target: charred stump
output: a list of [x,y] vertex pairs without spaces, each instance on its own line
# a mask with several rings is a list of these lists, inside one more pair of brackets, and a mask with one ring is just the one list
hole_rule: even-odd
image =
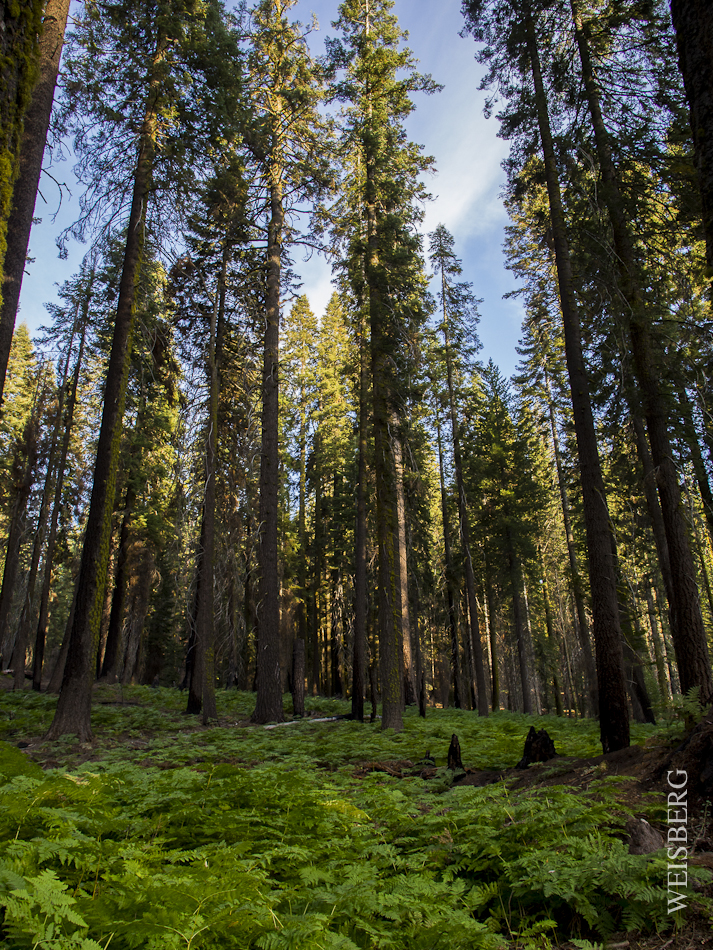
[[463,771],[464,769],[461,758],[461,751],[458,736],[453,733],[448,752],[448,762],[447,767],[454,771],[459,770]]
[[526,769],[531,763],[538,762],[545,762],[557,755],[553,741],[545,729],[538,731],[532,726],[529,731],[524,747],[523,756],[516,766],[516,769]]

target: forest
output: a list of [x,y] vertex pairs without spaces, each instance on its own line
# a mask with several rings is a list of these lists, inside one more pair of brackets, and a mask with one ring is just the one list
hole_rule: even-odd
[[[4,2],[0,68],[0,534],[3,566],[0,606],[0,796],[6,809],[0,836],[0,942],[12,947],[430,947],[551,947],[565,930],[585,950],[594,938],[650,926],[665,930],[665,860],[630,855],[622,843],[627,813],[665,823],[665,805],[628,801],[612,762],[632,762],[655,740],[661,749],[710,726],[694,769],[711,795],[713,596],[713,6],[682,0],[462,0],[462,28],[482,69],[486,110],[507,142],[504,253],[524,315],[514,376],[479,358],[479,295],[448,228],[423,229],[432,160],[406,130],[418,96],[439,94],[438,78],[420,72],[389,0],[342,0],[321,50],[289,0],[96,0]],[[77,220],[57,237],[61,253],[75,240],[87,247],[79,270],[67,274],[36,338],[16,317],[44,160],[70,149],[80,193]],[[575,783],[536,794],[523,777],[511,803],[499,770],[514,768],[529,728],[544,724],[560,750],[589,763]],[[295,262],[305,249],[330,261],[334,293],[321,314],[302,291]],[[215,905],[178,904],[157,924],[150,910],[184,888],[207,888]],[[494,780],[479,779],[445,748],[456,733]],[[360,903],[368,867],[376,897]],[[701,914],[712,914],[701,870]],[[706,804],[697,841],[708,842]]]

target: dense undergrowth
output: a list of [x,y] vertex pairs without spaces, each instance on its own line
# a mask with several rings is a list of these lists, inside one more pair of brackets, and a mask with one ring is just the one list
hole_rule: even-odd
[[[467,766],[499,770],[517,762],[531,719],[506,712],[483,720],[468,711],[432,710],[425,721],[408,710],[403,734],[382,733],[378,724],[305,721],[273,729],[241,725],[253,708],[254,696],[232,692],[220,695],[220,726],[202,730],[181,713],[185,698],[175,691],[139,688],[98,690],[93,719],[97,739],[91,747],[69,739],[48,746],[38,741],[51,720],[53,699],[32,693],[0,695],[0,862],[0,904],[4,909],[3,935],[6,947],[60,950],[108,948],[256,948],[434,950],[501,947],[508,942],[544,946],[567,937],[598,939],[614,931],[666,926],[665,852],[646,857],[629,855],[620,831],[626,814],[620,802],[623,780],[604,775],[585,790],[558,786],[513,792],[505,781],[484,788],[454,787],[444,761],[452,732],[458,733]],[[587,757],[600,752],[596,723],[545,719],[560,754]],[[422,759],[428,750],[441,768],[429,781],[355,769],[356,763]],[[307,702],[312,715],[338,715],[348,708],[338,700],[312,700]],[[15,745],[34,736],[29,752],[58,767],[44,771]],[[639,727],[634,740],[642,742],[651,730]]]

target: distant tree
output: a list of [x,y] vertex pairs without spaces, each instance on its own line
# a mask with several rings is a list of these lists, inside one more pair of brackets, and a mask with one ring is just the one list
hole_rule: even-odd
[[447,402],[450,419],[459,517],[460,537],[466,569],[466,590],[470,627],[467,635],[472,667],[472,678],[477,686],[477,705],[480,716],[488,715],[488,702],[485,671],[471,548],[471,531],[468,501],[464,484],[459,411],[456,393],[456,375],[462,376],[468,365],[468,358],[479,345],[475,332],[475,323],[478,318],[476,302],[469,283],[457,280],[462,272],[461,263],[455,254],[453,237],[442,224],[429,237],[429,257],[439,280],[440,322],[439,329],[443,336],[443,358],[446,370]]

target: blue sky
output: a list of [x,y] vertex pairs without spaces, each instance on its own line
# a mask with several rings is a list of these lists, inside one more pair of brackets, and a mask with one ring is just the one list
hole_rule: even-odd
[[[493,359],[507,377],[514,371],[518,358],[514,350],[520,335],[521,309],[517,300],[502,300],[504,294],[515,287],[511,275],[505,269],[502,251],[503,229],[507,219],[499,197],[503,176],[500,164],[507,153],[507,143],[497,138],[498,122],[482,116],[484,93],[477,91],[481,72],[474,58],[476,48],[472,39],[458,36],[463,24],[459,0],[396,0],[394,10],[402,27],[409,32],[408,44],[419,61],[419,68],[445,87],[433,96],[417,95],[415,112],[408,119],[409,136],[436,159],[437,174],[426,179],[426,185],[434,200],[426,204],[423,228],[426,233],[442,222],[454,234],[457,254],[463,259],[464,279],[472,282],[475,295],[482,298],[480,332],[482,344],[481,360]],[[47,203],[39,196],[35,213],[43,222],[32,229],[30,256],[35,259],[24,278],[19,321],[25,321],[32,331],[47,319],[44,303],[55,298],[56,286],[75,272],[87,247],[72,244],[67,261],[59,261],[54,240],[62,228],[71,222],[76,203],[65,198],[56,221],[50,220],[58,205],[58,187],[46,176],[40,186]],[[321,314],[332,292],[330,264],[318,257],[303,263],[298,253],[295,264],[314,311]],[[314,12],[321,27],[311,46],[321,53],[325,36],[334,35],[330,22],[336,18],[338,0],[299,0],[291,13],[307,24]],[[76,192],[71,175],[71,161],[53,167],[52,174]]]

